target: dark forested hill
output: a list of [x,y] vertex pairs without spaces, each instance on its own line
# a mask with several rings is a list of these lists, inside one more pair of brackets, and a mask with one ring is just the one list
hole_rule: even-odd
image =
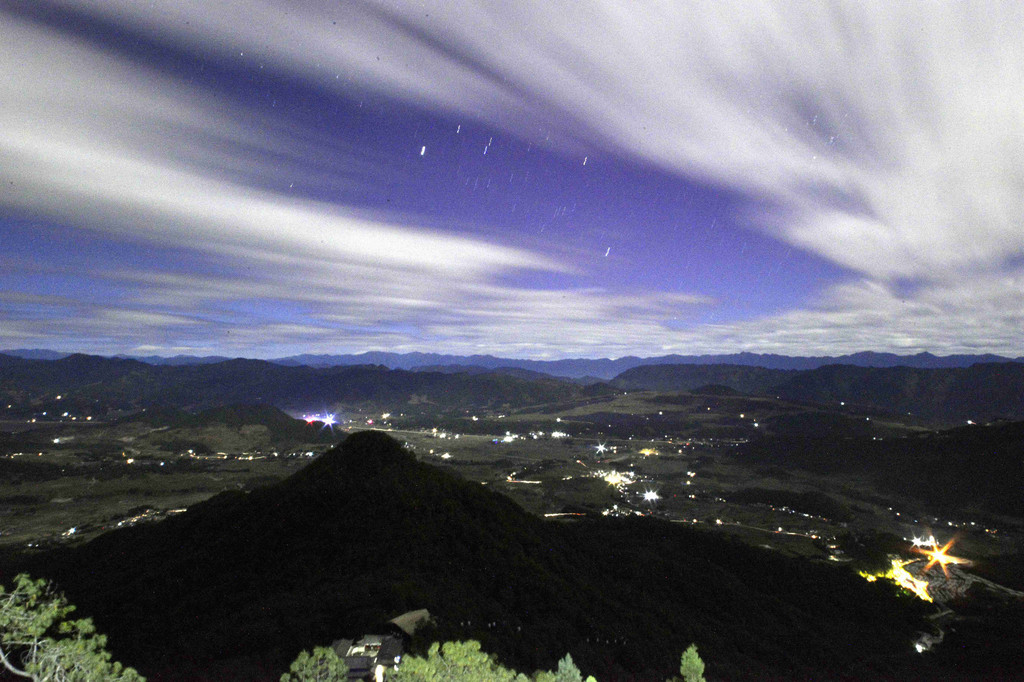
[[797,373],[772,389],[787,399],[829,403],[843,401],[898,413],[911,413],[919,416],[954,421],[974,420],[983,421],[998,417],[1024,419],[1024,364],[1016,362],[978,364],[965,368],[923,369],[905,367],[885,368],[869,368],[835,365]]
[[117,420],[116,424],[139,422],[160,428],[156,438],[174,442],[187,434],[201,440],[204,428],[225,426],[235,430],[244,430],[248,427],[258,426],[263,428],[267,442],[287,448],[301,443],[329,443],[338,441],[333,431],[325,428],[322,423],[312,423],[292,417],[275,407],[268,405],[227,405],[191,413],[172,407],[148,409]]
[[647,365],[623,372],[611,382],[615,386],[631,390],[687,391],[708,383],[720,384],[744,393],[778,396],[784,399],[835,406],[844,403],[849,406],[904,415],[908,413],[921,418],[948,422],[983,421],[998,417],[1024,420],[1024,364],[1017,362],[974,364],[964,368],[861,367],[848,365],[831,365],[809,370],[776,370],[735,365]]
[[796,370],[781,370],[739,365],[705,365],[676,364],[672,365],[645,365],[628,370],[615,377],[612,384],[620,388],[631,390],[685,391],[708,385],[726,386],[742,393],[753,394],[764,394],[795,374]]
[[930,508],[946,510],[961,516],[966,513],[1010,514],[1024,518],[1024,422],[997,422],[989,425],[966,426],[944,431],[880,440],[869,435],[838,439],[831,437],[766,437],[738,447],[734,455],[744,460],[789,467],[796,467],[827,474],[853,474],[870,477],[878,489],[923,502]]
[[804,562],[655,519],[590,519],[562,525],[540,520],[484,487],[420,463],[385,434],[362,431],[282,483],[247,493],[224,493],[162,522],[109,533],[87,544],[35,558],[31,570],[56,581],[85,614],[94,616],[118,658],[159,680],[223,679],[223,661],[259,680],[257,661],[278,672],[302,648],[361,633],[408,609],[428,608],[436,620],[430,639],[476,638],[505,662],[523,670],[549,669],[568,651],[584,671],[603,680],[663,680],[677,669],[680,650],[693,640],[721,679],[831,679],[852,673],[875,679],[912,652],[912,635],[919,625],[917,608],[881,582],[869,584],[846,570]]

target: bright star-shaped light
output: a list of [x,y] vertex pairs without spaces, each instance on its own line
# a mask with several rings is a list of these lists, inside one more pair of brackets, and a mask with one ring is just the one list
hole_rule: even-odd
[[948,569],[946,568],[947,564],[955,564],[968,563],[965,559],[949,555],[948,552],[954,543],[956,538],[951,539],[944,545],[940,548],[934,538],[935,537],[931,537],[931,548],[915,548],[916,551],[926,556],[930,559],[922,571],[928,571],[936,564],[940,565],[945,576],[949,577]]
[[595,446],[594,446],[597,454],[602,454],[606,452],[607,450],[607,445],[604,443],[600,443]]
[[655,502],[661,498],[656,491],[647,490],[649,491],[645,491],[643,497],[644,501],[651,503]]

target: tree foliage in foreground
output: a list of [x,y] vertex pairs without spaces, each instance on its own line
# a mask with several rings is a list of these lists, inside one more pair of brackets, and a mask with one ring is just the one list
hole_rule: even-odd
[[13,589],[7,590],[0,585],[0,663],[9,673],[40,682],[144,682],[143,678],[134,670],[111,660],[111,655],[106,649],[106,636],[97,633],[91,619],[67,620],[74,608],[44,580],[35,580],[21,573],[14,580]]
[[[541,671],[534,675],[534,682],[584,682],[581,672],[574,662],[570,654],[566,654],[564,658],[560,660],[557,668],[555,672]],[[596,682],[594,677],[588,676],[585,682]]]
[[691,643],[681,656],[680,672],[685,682],[706,682],[703,673],[706,666],[698,654],[696,645]]
[[291,665],[289,672],[282,675],[279,682],[345,682],[348,678],[348,669],[344,660],[338,656],[333,649],[326,647],[315,647],[312,652],[302,651]]
[[[388,673],[388,682],[531,682],[527,676],[505,668],[496,662],[495,657],[481,651],[481,645],[475,641],[437,643],[432,644],[426,658],[411,656],[403,658],[401,665]],[[574,663],[570,654],[566,654],[555,671],[538,671],[533,677],[533,682],[584,682],[581,671]],[[685,682],[707,682],[703,676],[704,664],[699,656],[695,645],[691,644],[681,656],[680,672]],[[585,682],[596,682],[594,677],[588,676]]]
[[482,651],[479,642],[473,641],[433,643],[426,658],[414,656],[403,657],[401,664],[398,668],[389,673],[388,678],[396,682],[529,682],[526,676],[505,668],[496,662],[495,657]]

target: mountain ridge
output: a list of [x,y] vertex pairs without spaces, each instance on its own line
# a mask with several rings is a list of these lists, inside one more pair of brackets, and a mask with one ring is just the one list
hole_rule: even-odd
[[454,371],[451,367],[426,370],[393,370],[376,364],[316,368],[305,365],[285,366],[262,360],[236,359],[201,365],[152,365],[136,360],[74,354],[58,360],[26,360],[0,355],[0,399],[13,406],[9,415],[57,409],[98,414],[154,407],[174,407],[195,410],[226,404],[268,404],[291,411],[318,411],[338,405],[351,408],[447,411],[465,409],[505,409],[552,404],[612,394],[622,390],[689,391],[707,385],[724,386],[743,393],[839,408],[845,405],[898,415],[910,415],[945,425],[968,420],[985,421],[997,418],[1024,419],[1024,362],[980,363],[961,368],[861,367],[849,365],[829,365],[809,370],[785,370],[743,365],[645,365],[627,370],[610,381],[591,384],[514,369]]
[[627,370],[612,380],[611,385],[628,390],[689,391],[706,384],[719,384],[744,393],[837,407],[863,408],[901,415],[907,414],[943,422],[986,421],[997,418],[1024,419],[1024,364],[1016,362],[974,364],[968,367],[940,368],[886,367],[861,367],[849,365],[827,365],[809,370],[784,370],[734,365],[647,365]]
[[[265,361],[287,366],[307,366],[320,368],[359,365],[382,365],[392,369],[442,368],[464,366],[482,370],[524,370],[573,379],[592,377],[607,381],[636,366],[671,364],[728,364],[776,369],[815,369],[825,365],[842,364],[865,367],[887,367],[944,368],[965,367],[979,363],[1004,362],[1024,362],[1024,356],[1014,358],[991,354],[954,354],[942,356],[926,352],[909,355],[900,355],[886,352],[864,351],[836,356],[791,356],[745,352],[726,354],[683,355],[675,354],[649,357],[627,356],[616,358],[573,358],[553,360],[516,359],[487,355],[458,355],[416,352],[402,353],[379,351],[369,351],[355,354],[303,354],[274,358]],[[111,357],[137,360],[148,364],[175,366],[219,363],[231,359],[225,356],[201,356],[179,355],[167,357],[153,355],[139,356],[120,354]],[[0,353],[30,359],[56,360],[71,354],[39,349],[13,349]]]
[[272,404],[282,409],[319,410],[341,403],[350,405],[395,406],[429,403],[436,409],[545,403],[614,390],[610,387],[588,387],[549,377],[526,379],[503,373],[465,374],[395,370],[369,365],[316,368],[305,366],[289,367],[261,360],[237,359],[202,365],[157,366],[134,360],[76,354],[57,360],[16,360],[0,362],[0,397],[24,410],[30,405],[57,407],[56,397],[59,393],[62,410],[95,410],[97,405],[105,405],[108,410],[134,410],[155,406],[200,409],[226,404]]

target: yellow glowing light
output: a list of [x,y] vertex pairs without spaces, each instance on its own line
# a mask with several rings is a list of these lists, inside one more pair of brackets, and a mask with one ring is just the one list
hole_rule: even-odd
[[928,581],[917,579],[906,570],[905,566],[913,561],[903,561],[897,558],[891,560],[891,567],[882,574],[870,574],[860,571],[860,575],[870,582],[874,582],[880,578],[892,580],[924,601],[933,602],[932,598],[928,591]]
[[894,581],[923,600],[929,602],[934,601],[928,591],[928,582],[926,581],[914,578],[904,567],[908,562],[902,562],[898,560],[893,560],[891,573]]
[[615,486],[623,484],[627,482],[627,478],[618,472],[611,472],[604,476],[604,480],[611,485]]

